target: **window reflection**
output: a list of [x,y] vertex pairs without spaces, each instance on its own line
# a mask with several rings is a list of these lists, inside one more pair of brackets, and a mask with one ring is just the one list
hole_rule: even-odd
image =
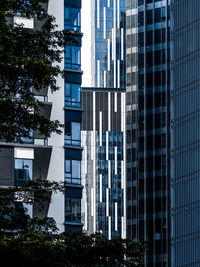
[[65,160],[65,181],[68,183],[77,184],[81,184],[81,161],[79,160]]
[[76,31],[80,31],[80,9],[77,8],[65,7],[64,16],[65,25],[63,26],[65,26],[65,30]]
[[78,46],[67,44],[65,50],[65,68],[68,68],[75,69],[79,70],[81,66],[81,48],[82,47]]
[[75,222],[81,222],[81,199],[77,198],[66,198],[66,209],[65,207],[66,213],[66,217],[65,215],[66,221]]
[[65,124],[65,144],[70,145],[80,146],[81,144],[81,127],[80,122],[76,122],[66,121]]
[[15,177],[15,185],[20,186],[18,185],[22,185],[25,181],[29,181],[32,180],[33,172],[33,160],[25,159],[15,159],[15,169],[14,173]]
[[80,99],[81,90],[80,89],[80,85],[78,84],[73,84],[65,83],[65,106],[79,107],[81,106]]

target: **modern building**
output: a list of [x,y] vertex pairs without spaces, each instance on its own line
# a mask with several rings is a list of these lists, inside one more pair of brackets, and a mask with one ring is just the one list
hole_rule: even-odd
[[81,82],[82,78],[81,63],[81,44],[82,40],[81,25],[81,0],[77,0],[73,1],[69,0],[64,0],[64,29],[71,32],[76,42],[72,41],[66,44],[64,63],[65,72],[64,89],[65,96],[64,99],[65,132],[64,144],[65,172],[66,193],[65,196],[65,230],[81,231],[83,225],[81,221],[81,205],[82,191],[83,187],[81,183],[81,158],[82,154],[81,139],[81,123],[82,119],[81,98]]
[[126,174],[125,170],[126,162],[125,140],[126,136],[125,129],[125,106],[126,66],[126,50],[125,41],[126,37],[125,20],[126,15],[125,10],[125,1],[113,0],[91,0],[90,3],[91,17],[90,15],[91,23],[91,58],[86,59],[91,61],[91,82],[92,88],[82,88],[83,117],[82,134],[83,158],[82,173],[84,189],[83,200],[83,209],[84,231],[87,233],[102,232],[109,239],[117,237],[126,237],[126,201],[125,178]]
[[[65,80],[61,77],[57,79],[57,84],[61,89],[52,94],[48,87],[38,91],[33,91],[38,100],[43,101],[45,105],[41,112],[48,118],[52,120],[58,120],[65,125],[65,130],[61,135],[53,134],[46,140],[36,132],[33,132],[30,138],[23,139],[24,144],[0,142],[0,185],[5,187],[9,186],[18,185],[23,181],[39,178],[46,180],[62,181],[66,183],[66,194],[61,193],[55,194],[52,193],[52,199],[51,203],[45,203],[45,207],[41,212],[33,205],[29,215],[41,217],[47,216],[55,219],[60,232],[70,229],[73,230],[82,230],[82,227],[80,215],[82,190],[81,181],[81,155],[82,153],[80,135],[81,137],[81,128],[80,124],[82,115],[80,89],[82,75],[80,57],[81,43],[80,18],[81,0],[75,1],[68,1],[70,0],[60,1],[50,0],[46,6],[48,12],[54,16],[59,30],[67,29],[72,33],[77,42],[66,44],[66,50],[63,56],[63,60],[60,64],[61,68],[65,69]],[[22,18],[18,13],[10,23],[23,23],[24,27],[32,29],[40,29],[41,25],[36,18]]]
[[114,0],[112,1],[108,0],[91,0],[91,46],[92,50],[91,65],[91,81],[92,87],[107,88],[126,88],[126,51],[125,47],[126,35],[125,27],[126,11],[126,1]]
[[82,145],[84,149],[82,160],[82,179],[84,184],[83,197],[83,207],[82,211],[83,215],[84,226],[83,230],[89,234],[97,232],[102,232],[109,240],[118,237],[126,238],[126,185],[125,174],[126,162],[125,129],[125,89],[99,88],[82,88],[83,117],[82,130]]
[[171,253],[172,251],[171,264],[172,267],[200,266],[200,256],[199,252],[200,242],[200,193],[199,180],[200,166],[199,162],[200,156],[200,115],[199,111],[200,101],[200,82],[199,78],[200,58],[199,48],[200,48],[199,36],[200,28],[200,2],[197,0],[177,0],[171,2],[172,47],[171,88],[171,97],[172,101],[171,108],[171,230]]
[[127,112],[127,219],[127,235],[140,241],[148,241],[149,249],[145,256],[145,266],[169,266],[170,248],[170,176],[170,160],[169,147],[170,149],[169,130],[170,111],[169,109],[170,77],[169,72],[170,46],[169,32],[170,20],[169,11],[170,1],[150,0],[145,0],[133,1],[127,0],[126,7],[126,34],[127,68],[127,83],[126,94],[127,104],[126,108]]

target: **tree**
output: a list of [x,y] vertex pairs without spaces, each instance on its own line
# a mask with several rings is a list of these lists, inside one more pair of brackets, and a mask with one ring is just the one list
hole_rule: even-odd
[[57,229],[55,221],[51,218],[31,218],[21,204],[18,208],[15,204],[22,202],[31,205],[37,202],[42,208],[45,201],[51,201],[48,192],[55,192],[59,191],[64,192],[64,185],[59,183],[41,180],[37,180],[23,183],[20,187],[16,187],[0,190],[0,256],[2,261],[6,261],[6,266],[44,266],[64,266],[128,266],[143,266],[143,258],[145,250],[144,244],[128,239],[121,239],[107,240],[102,234],[98,233],[88,236],[80,232],[69,232],[61,234],[57,234]]
[[[107,240],[102,234],[95,234],[88,236],[82,233],[77,233],[70,232],[60,235],[49,235],[27,234],[14,238],[9,238],[5,237],[0,240],[0,254],[1,260],[6,260],[8,266],[18,265],[22,267],[29,266],[40,266],[45,267],[49,266],[53,267],[60,266],[78,266],[83,267],[94,266],[98,267],[103,266],[128,266],[133,267],[135,266],[142,267],[143,265],[144,245],[130,241],[120,239],[112,240]],[[137,255],[132,255],[132,250],[130,250],[130,246],[134,246],[137,250]]]
[[51,202],[51,193],[64,192],[64,184],[60,182],[49,181],[47,180],[37,179],[33,181],[27,181],[19,186],[5,189],[0,189],[0,237],[6,234],[13,236],[29,232],[34,233],[39,233],[41,234],[50,232],[53,233],[57,232],[56,221],[52,218],[46,217],[37,218],[39,217],[31,218],[28,213],[27,209],[23,204],[30,205],[36,205],[37,203],[37,208],[42,210],[44,207],[44,205]]
[[[57,120],[52,121],[41,114],[40,110],[44,107],[43,103],[33,96],[45,88],[49,88],[52,93],[59,89],[56,83],[57,77],[64,75],[63,69],[57,64],[61,62],[65,44],[67,40],[75,40],[69,32],[56,30],[55,18],[47,13],[47,4],[48,0],[0,0],[0,92],[0,130],[1,138],[7,142],[11,142],[15,141],[22,142],[22,138],[30,137],[30,132],[36,130],[44,137],[49,137],[52,132],[61,133],[62,124]],[[21,16],[34,19],[42,25],[39,29],[29,29],[22,26],[24,25],[15,25],[11,22],[16,13],[21,14]]]

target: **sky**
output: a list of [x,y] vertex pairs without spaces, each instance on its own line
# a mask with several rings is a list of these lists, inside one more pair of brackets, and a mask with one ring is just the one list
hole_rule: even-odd
[[82,42],[81,57],[81,61],[83,73],[82,80],[82,87],[91,87],[91,15],[90,17],[91,11],[91,0],[84,0],[82,1],[81,20],[81,30],[84,35],[83,36]]

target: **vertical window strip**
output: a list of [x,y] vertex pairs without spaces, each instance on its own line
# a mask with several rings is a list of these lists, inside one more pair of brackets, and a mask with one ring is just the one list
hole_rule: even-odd
[[109,214],[109,190],[110,189],[106,188],[106,215],[108,218]]
[[118,62],[117,66],[118,64],[118,88],[120,88],[120,60],[116,61]]
[[117,112],[117,92],[115,92],[114,95],[114,112]]
[[102,111],[100,111],[99,114],[99,132],[100,142],[100,146],[102,146]]
[[108,187],[110,190],[111,186],[111,162],[109,159],[108,164]]
[[117,70],[116,65],[116,59],[114,59],[114,88],[116,88],[116,74]]
[[100,0],[97,0],[97,27],[99,30],[100,26]]
[[111,240],[111,218],[109,215],[108,222],[108,239]]
[[100,60],[97,60],[97,87],[100,87]]
[[108,39],[108,58],[107,62],[108,66],[107,67],[108,71],[110,71],[110,39]]
[[100,174],[100,186],[99,190],[100,198],[100,202],[102,202],[102,174]]
[[106,131],[106,160],[109,160],[109,133],[110,132]]
[[118,229],[118,204],[119,203],[115,202],[115,231],[119,230]]
[[124,60],[124,30],[125,29],[121,28],[121,60]]
[[106,7],[104,7],[104,39],[106,39]]
[[111,131],[111,94],[112,93],[108,92],[108,131]]
[[120,26],[120,0],[116,0],[118,1],[117,4],[117,9],[118,7],[117,14],[118,19],[117,22],[117,27],[119,30]]
[[125,162],[121,161],[121,188],[124,189],[124,178],[125,180],[124,173],[124,163]]
[[115,146],[115,175],[117,175],[117,146]]

